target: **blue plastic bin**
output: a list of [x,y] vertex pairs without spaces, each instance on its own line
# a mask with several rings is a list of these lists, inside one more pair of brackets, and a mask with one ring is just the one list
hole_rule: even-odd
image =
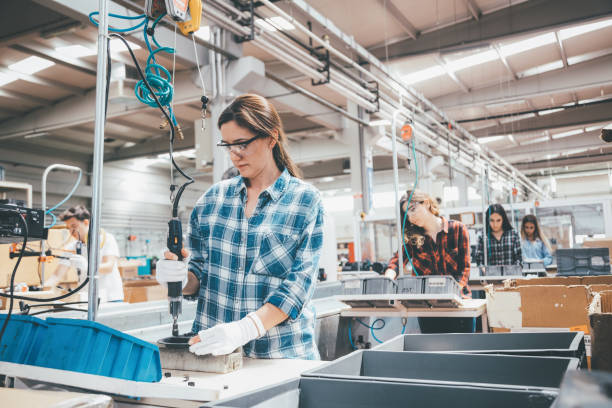
[[145,275],[151,275],[151,259],[146,257],[147,256],[127,256],[126,258],[129,260],[143,260],[145,261],[145,265],[139,266],[137,272],[138,276]]
[[[47,323],[43,320],[32,316],[12,314],[0,344],[0,361],[23,364],[32,364],[36,359],[48,328]],[[0,314],[0,329],[4,323],[6,318],[6,314]]]
[[121,332],[99,323],[80,319],[47,318],[48,330],[47,338],[42,344],[34,364],[40,366],[137,381],[146,382],[157,382],[162,378],[159,350],[157,346]]

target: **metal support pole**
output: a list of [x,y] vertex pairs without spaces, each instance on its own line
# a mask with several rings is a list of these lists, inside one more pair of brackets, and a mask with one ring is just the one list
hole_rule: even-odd
[[[46,185],[48,174],[53,170],[57,169],[61,169],[69,171],[76,171],[80,174],[82,174],[82,171],[79,167],[61,164],[54,164],[47,167],[44,172],[42,177],[41,198],[42,209],[44,214],[43,217],[43,227],[46,227],[46,213],[47,209],[46,204]],[[45,262],[42,262],[41,267],[41,287],[44,287],[45,275]],[[45,255],[45,240],[41,240],[41,256],[44,257]]]
[[488,250],[487,245],[488,241],[487,228],[487,223],[486,216],[488,204],[487,203],[488,179],[487,181],[488,174],[487,169],[483,166],[482,173],[482,205],[483,233],[482,232],[483,239],[484,267],[488,266]]
[[395,202],[395,213],[397,222],[398,256],[398,275],[402,276],[404,274],[403,259],[403,237],[402,224],[403,220],[401,219],[399,188],[399,175],[397,153],[397,143],[396,139],[397,135],[397,117],[400,112],[402,101],[400,95],[400,108],[393,113],[392,122],[392,133],[391,137],[392,141],[394,182]]
[[89,269],[88,320],[95,321],[97,313],[97,274],[99,265],[100,239],[100,225],[101,203],[103,180],[103,171],[104,137],[105,114],[107,63],[108,17],[108,0],[99,0],[98,54],[97,63],[96,92],[94,140],[92,195],[92,207],[88,253]]

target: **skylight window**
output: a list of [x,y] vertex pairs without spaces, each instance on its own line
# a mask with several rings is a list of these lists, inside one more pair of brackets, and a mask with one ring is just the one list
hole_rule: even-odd
[[8,84],[17,80],[17,77],[13,75],[5,74],[0,72],[0,87],[4,85]]
[[55,63],[49,60],[35,56],[30,56],[16,63],[9,65],[8,68],[15,71],[30,75],[34,74],[47,68],[51,66],[55,65]]
[[294,25],[284,18],[280,16],[273,17],[267,18],[265,20],[259,19],[254,22],[264,30],[272,32],[279,30],[286,31],[295,29]]
[[434,66],[418,71],[414,72],[403,77],[404,82],[409,85],[428,80],[446,74],[444,68],[439,65],[434,65]]
[[491,136],[478,138],[478,143],[482,144],[486,144],[495,142],[501,140],[505,138],[505,136],[501,135],[497,135],[499,136]]
[[500,46],[500,53],[505,57],[511,56],[517,54],[556,42],[556,38],[553,32],[544,34],[533,37],[505,45]]
[[593,23],[585,24],[574,27],[563,29],[559,31],[559,39],[563,40],[601,29],[612,25],[612,19],[605,20]]
[[541,137],[525,141],[519,144],[523,145],[529,145],[549,141],[549,138],[546,136],[542,137]]
[[82,45],[72,45],[70,46],[59,47],[54,49],[59,53],[67,57],[74,58],[80,58],[97,54],[97,50],[93,48],[89,48]]
[[556,108],[554,109],[542,110],[537,113],[541,116],[546,115],[547,115],[558,112],[564,110],[563,108]]
[[448,62],[447,67],[453,71],[457,71],[468,68],[488,62],[500,58],[495,50],[488,50],[473,55]]
[[562,138],[576,135],[584,133],[582,129],[575,129],[577,130],[572,130],[564,132],[556,133],[558,134],[553,134],[552,137],[554,139],[558,139]]

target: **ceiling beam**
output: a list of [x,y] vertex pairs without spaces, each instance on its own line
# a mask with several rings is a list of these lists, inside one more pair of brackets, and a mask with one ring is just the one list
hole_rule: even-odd
[[0,73],[15,76],[21,80],[38,85],[51,87],[60,90],[69,92],[75,95],[83,95],[86,91],[80,88],[71,85],[37,76],[23,73],[11,70],[6,66],[0,64]]
[[567,107],[562,111],[542,116],[537,116],[478,129],[471,132],[475,137],[481,137],[495,135],[503,135],[518,132],[524,132],[543,131],[549,129],[555,128],[588,125],[601,122],[612,121],[612,100],[603,101],[605,102]]
[[489,46],[492,41],[496,41],[513,36],[553,29],[594,19],[598,19],[612,14],[612,2],[605,0],[584,0],[580,2],[573,0],[531,0],[484,15],[478,20],[473,19],[420,35],[416,40],[411,37],[396,43],[370,49],[371,53],[379,59],[385,59],[387,47],[389,59],[439,52],[447,52],[470,48]]
[[526,158],[523,156],[533,157],[535,151],[539,157],[546,154],[558,153],[569,150],[581,148],[585,148],[606,147],[605,143],[600,139],[601,130],[598,130],[559,139],[554,139],[539,143],[523,144],[515,147],[499,149],[494,149],[496,153],[503,157],[510,162],[514,162]]
[[378,0],[378,1],[394,19],[398,22],[404,31],[413,39],[417,39],[419,32],[414,26],[406,17],[397,7],[392,0]]
[[[114,152],[105,154],[104,158],[104,162],[109,162],[134,158],[150,156],[168,152],[169,146],[169,139],[164,135],[146,141],[127,148],[117,148]],[[175,139],[174,146],[174,151],[177,151],[194,148],[195,146],[193,128],[189,131],[185,132],[184,139]]]
[[557,31],[554,32],[554,33],[557,44],[561,58],[563,62],[564,68],[568,68],[568,62],[567,57],[563,43]]
[[[0,140],[10,139],[44,131],[52,131],[58,129],[86,124],[95,121],[95,88],[83,96],[74,96],[55,104],[3,122],[0,127]],[[193,81],[194,77],[192,71],[183,71],[176,74],[175,79],[175,86],[174,105],[199,101],[202,95],[202,89]],[[107,119],[124,116],[143,111],[157,112],[154,108],[141,104],[129,104],[109,103]],[[65,112],[70,112],[69,116]]]
[[33,96],[18,92],[4,89],[0,89],[0,97],[4,97],[14,99],[30,104],[39,106],[40,105],[45,105],[51,102],[49,100]]
[[96,76],[96,65],[76,58],[70,58],[63,55],[52,49],[36,43],[28,42],[27,45],[19,45],[17,44],[11,45],[11,48],[20,52],[33,55],[52,61],[57,64],[67,67],[92,76]]
[[570,66],[568,68],[512,81],[502,87],[495,85],[472,91],[469,95],[459,92],[433,99],[432,103],[442,109],[446,110],[477,106],[497,104],[508,102],[520,101],[540,96],[546,96],[597,87],[612,85],[612,54],[598,59]]
[[[160,44],[175,47],[175,55],[178,62],[191,66],[195,66],[196,61],[201,65],[208,65],[208,48],[201,45],[202,40],[196,39],[196,44],[198,59],[197,61],[195,57],[192,39],[179,34],[175,35],[174,30],[162,23],[157,26],[155,33],[156,38]],[[88,18],[88,14],[94,10],[98,10],[98,0],[33,0],[42,5],[88,25],[91,25]],[[118,4],[114,1],[109,1],[108,12],[128,16],[136,16],[142,13],[137,13],[125,7]],[[143,47],[145,47],[141,29],[126,35],[127,38]]]
[[609,148],[604,151],[591,154],[582,154],[574,156],[554,158],[556,159],[533,161],[535,162],[516,163],[513,165],[521,171],[554,168],[585,164],[598,163],[606,163],[612,161],[612,148]]
[[482,13],[478,6],[477,5],[474,0],[465,0],[466,5],[468,9],[476,21],[480,20]]
[[469,88],[459,79],[453,70],[448,67],[446,62],[443,57],[438,54],[435,57],[435,58],[439,65],[444,69],[446,73],[461,89],[466,94],[470,92]]

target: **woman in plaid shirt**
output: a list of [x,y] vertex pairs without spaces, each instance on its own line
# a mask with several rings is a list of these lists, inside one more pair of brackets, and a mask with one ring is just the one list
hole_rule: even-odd
[[[322,246],[323,207],[318,190],[298,178],[299,171],[285,150],[286,138],[279,115],[273,105],[260,95],[248,94],[237,97],[221,114],[218,121],[222,139],[218,146],[226,150],[241,175],[215,184],[198,200],[191,216],[188,239],[191,255],[188,265],[174,260],[163,260],[157,266],[158,280],[165,282],[183,280],[185,295],[198,295],[198,306],[192,331],[198,334],[190,339],[190,350],[196,354],[225,355],[242,346],[246,356],[258,358],[286,358],[319,359],[319,354],[314,339],[315,317],[311,301],[317,277],[319,259]],[[166,258],[172,258],[172,254],[166,252]]]
[[[491,204],[487,210],[486,216],[487,236],[487,265],[522,265],[522,258],[521,241],[517,232],[512,228],[502,204]],[[474,254],[475,261],[479,266],[484,265],[484,260],[483,239],[480,235],[477,247]]]

